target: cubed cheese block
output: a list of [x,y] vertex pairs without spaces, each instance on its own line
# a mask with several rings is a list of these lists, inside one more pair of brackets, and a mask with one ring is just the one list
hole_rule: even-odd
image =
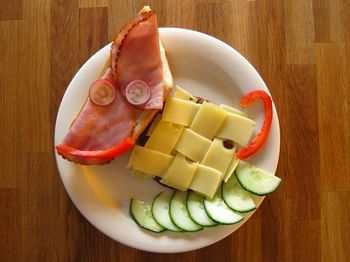
[[159,123],[155,128],[152,134],[147,141],[145,145],[145,147],[151,149],[162,152],[166,154],[171,154],[184,128],[185,127],[169,122],[161,120]]
[[128,166],[137,171],[153,176],[162,176],[172,162],[174,158],[174,156],[150,149],[136,145],[133,149],[130,157]]
[[221,178],[222,176],[221,172],[213,168],[204,165],[198,164],[198,167],[195,174],[190,186],[190,189],[194,190],[196,192],[209,198],[213,198],[221,182]]
[[220,107],[211,103],[203,103],[194,118],[191,125],[190,124],[190,129],[207,138],[212,140],[220,128],[226,117],[227,112]]
[[180,99],[192,101],[196,101],[196,98],[191,94],[185,90],[178,86],[176,86],[176,89],[172,97],[178,98]]
[[190,125],[200,106],[199,104],[181,99],[172,97],[172,98],[168,99],[165,105],[162,118],[163,120],[185,126],[189,126]]
[[239,159],[235,157],[234,157],[231,162],[227,170],[225,175],[224,176],[223,181],[226,182],[227,182],[229,178],[230,178],[232,174],[233,176],[234,171],[237,166],[239,162]]
[[208,139],[187,128],[185,128],[182,134],[175,147],[176,150],[190,159],[194,161],[201,161],[208,149],[212,141]]
[[229,112],[235,114],[240,115],[246,117],[247,117],[247,114],[246,113],[239,110],[235,108],[228,106],[224,104],[220,104],[220,107]]
[[159,123],[162,117],[162,115],[161,114],[157,114],[148,130],[146,136],[151,136],[155,128]]
[[234,114],[230,113],[227,113],[227,116],[221,127],[216,135],[216,136],[224,139],[228,139],[232,140],[242,146],[246,146],[248,143],[255,129],[256,125],[256,123],[252,120],[251,119]]
[[224,147],[223,140],[221,139],[215,138],[211,144],[201,163],[202,164],[211,167],[220,171],[222,175],[222,180],[231,162],[234,157],[235,147],[231,148],[233,149],[228,149]]
[[177,189],[179,190],[186,191],[190,185],[191,183],[197,168],[198,164],[187,160],[186,159],[183,155],[179,154],[177,154],[174,159],[174,160],[163,176],[163,177],[160,181],[160,182]]

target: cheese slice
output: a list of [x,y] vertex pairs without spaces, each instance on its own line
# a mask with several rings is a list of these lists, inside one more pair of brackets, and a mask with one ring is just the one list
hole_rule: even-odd
[[194,161],[201,161],[203,157],[207,151],[212,141],[208,139],[187,128],[185,128],[178,142],[175,147],[176,150],[190,159]]
[[197,170],[191,183],[190,188],[196,192],[209,198],[213,198],[217,190],[220,185],[222,176],[221,172],[213,168],[204,165],[198,164]]
[[239,162],[239,159],[235,157],[234,157],[231,162],[227,170],[225,175],[224,176],[223,181],[226,182],[227,182],[229,178],[233,175],[234,171],[236,168]]
[[166,154],[171,154],[184,128],[184,127],[176,124],[161,120],[159,123],[155,128],[152,134],[147,141],[145,145],[145,147],[151,149],[162,152]]
[[194,117],[199,109],[200,105],[193,102],[188,101],[174,97],[173,97],[169,99],[168,99],[165,105],[162,118],[163,120],[188,127],[191,124]]
[[200,106],[198,113],[195,116],[189,128],[203,136],[211,140],[212,140],[220,128],[226,117],[226,111],[220,107],[211,103],[205,103]]
[[235,148],[229,149],[225,148],[223,142],[225,141],[216,137],[211,144],[201,163],[202,164],[211,167],[220,171],[222,175],[221,179],[223,179],[224,174],[225,175],[228,168],[234,156]]
[[183,155],[179,154],[177,154],[174,158],[174,160],[168,169],[165,173],[163,177],[160,181],[162,183],[177,189],[179,190],[186,191],[190,185],[196,171],[198,164],[193,162],[188,161]]
[[151,136],[154,130],[159,123],[162,117],[162,115],[161,114],[157,114],[148,130],[146,136]]
[[135,170],[151,176],[162,176],[167,169],[173,161],[174,156],[150,149],[136,145],[133,149],[130,157],[128,166]]
[[184,100],[195,101],[197,100],[194,96],[187,91],[178,86],[176,86],[176,89],[173,96],[171,97],[182,99]]
[[224,139],[228,139],[232,140],[242,146],[246,146],[248,143],[256,127],[256,123],[252,120],[251,119],[234,114],[230,113],[227,113],[227,116],[221,127],[216,135],[216,136]]
[[247,114],[246,113],[239,110],[235,108],[228,106],[224,104],[220,104],[220,107],[227,111],[228,112],[239,115],[246,117],[247,117]]

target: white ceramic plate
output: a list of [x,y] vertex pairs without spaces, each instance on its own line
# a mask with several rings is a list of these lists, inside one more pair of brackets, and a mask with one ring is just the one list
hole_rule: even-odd
[[[207,228],[197,233],[181,233],[167,232],[159,234],[153,233],[140,229],[130,217],[128,207],[131,198],[136,198],[150,200],[158,193],[163,190],[168,190],[152,180],[141,180],[134,177],[126,167],[129,154],[116,159],[108,165],[88,167],[77,165],[64,160],[56,154],[56,158],[59,172],[67,192],[77,208],[95,227],[116,241],[135,248],[152,252],[169,253],[189,251],[207,246],[224,238],[239,228],[254,212],[247,214],[242,222],[236,225]],[[242,95],[254,89],[263,89],[268,91],[262,79],[256,71],[243,56],[226,44],[210,36],[197,32],[183,29],[171,28],[161,28],[160,33],[174,78],[175,83],[195,94],[207,98],[216,103],[224,103],[239,108],[239,100]],[[90,58],[81,68],[75,76],[68,87],[61,103],[57,117],[55,132],[55,144],[59,144],[65,135],[74,117],[79,111],[87,96],[90,84],[94,81],[103,65],[109,54],[110,45],[107,45]],[[280,135],[278,118],[275,110],[270,135],[263,148],[248,161],[266,170],[274,173],[277,167],[280,145]],[[262,124],[263,118],[262,110],[264,105],[258,104],[248,111],[249,116],[258,122],[258,128]],[[255,198],[256,204],[260,204],[264,198]]]

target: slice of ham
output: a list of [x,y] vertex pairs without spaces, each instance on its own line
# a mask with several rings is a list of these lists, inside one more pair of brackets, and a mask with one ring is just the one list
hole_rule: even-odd
[[[116,88],[115,98],[113,102],[106,106],[101,106],[94,104],[89,97],[78,117],[74,122],[64,139],[63,144],[82,150],[98,150],[110,148],[124,141],[127,137],[131,136],[135,121],[140,110],[128,103],[123,95],[121,94],[120,89]],[[108,68],[102,78],[113,82],[113,78],[110,67]]]
[[[163,103],[164,91],[163,66],[160,54],[160,48],[158,28],[156,14],[153,11],[142,13],[136,17],[133,22],[133,26],[126,26],[115,40],[111,53],[112,53],[112,67],[117,85],[125,95],[125,89],[131,81],[137,80],[141,80],[145,82],[150,86],[151,92],[151,98],[143,105],[138,108],[147,109],[162,109]],[[120,37],[124,35],[127,37]]]
[[[124,141],[135,140],[140,133],[135,131],[135,124],[145,110],[153,109],[153,111],[162,108],[163,104],[164,89],[163,70],[160,52],[160,48],[158,30],[156,16],[153,11],[148,11],[140,14],[123,28],[113,43],[111,51],[111,64],[104,74],[102,78],[111,81],[116,91],[114,101],[110,104],[104,106],[93,104],[88,97],[78,116],[72,124],[61,145],[56,146],[57,152],[63,157],[74,162],[85,165],[109,163],[113,158],[101,157],[101,152],[107,151],[118,152],[112,148],[123,148],[120,152],[125,153],[130,146],[130,142],[126,147]],[[127,84],[134,80],[142,80],[149,84],[151,89],[151,97],[143,107],[131,105],[125,98],[124,93]]]

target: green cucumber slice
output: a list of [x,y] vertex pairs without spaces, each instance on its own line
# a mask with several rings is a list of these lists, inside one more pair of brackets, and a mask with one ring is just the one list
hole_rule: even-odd
[[154,218],[153,218],[151,210],[151,205],[148,204],[142,201],[134,199],[131,199],[130,208],[130,213],[134,221],[141,227],[156,233],[165,231],[165,228],[158,224]]
[[173,223],[170,217],[169,211],[171,196],[172,198],[172,193],[161,192],[153,199],[152,206],[152,214],[154,218],[160,225],[169,230],[178,232],[182,230]]
[[199,195],[192,191],[188,193],[186,201],[186,206],[189,214],[192,219],[193,220],[198,224],[205,227],[210,227],[218,225],[218,223],[217,223],[210,218],[205,211],[204,204],[204,197]]
[[223,224],[234,224],[240,222],[243,218],[244,217],[236,213],[226,205],[226,204],[222,198],[221,193],[221,189],[219,189],[217,194],[215,195],[213,199],[209,200],[205,198],[204,203],[205,210],[210,218],[218,223]]
[[203,227],[193,221],[190,216],[187,210],[186,206],[186,202],[187,192],[179,191],[175,191],[172,196],[170,203],[170,216],[173,222],[180,228],[185,231],[188,231],[193,232],[201,230]]
[[240,212],[242,213],[251,211],[256,209],[255,203],[249,193],[243,189],[237,180],[236,176],[231,176],[227,182],[226,183],[222,183],[222,197],[225,202],[229,207],[235,211]]
[[239,183],[241,184],[244,189],[256,195],[262,196],[269,194],[275,191],[279,186],[281,182],[281,178],[274,176],[274,175],[256,167],[255,166],[241,160],[235,170],[235,174],[237,178]]

